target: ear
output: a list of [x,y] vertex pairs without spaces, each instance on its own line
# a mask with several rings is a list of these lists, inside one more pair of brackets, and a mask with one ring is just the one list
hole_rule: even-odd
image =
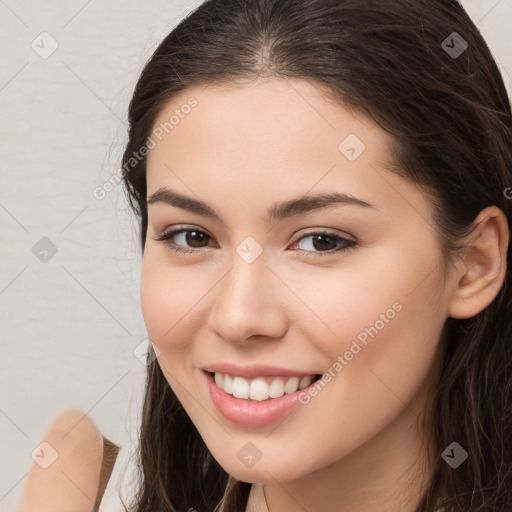
[[504,282],[507,266],[507,251],[509,240],[509,231],[506,217],[502,210],[495,206],[490,206],[481,211],[473,223],[477,225],[475,230],[471,235],[461,263],[459,272],[455,277],[456,281],[455,288],[449,303],[448,314],[451,318],[463,319],[473,317],[489,305],[496,297]]

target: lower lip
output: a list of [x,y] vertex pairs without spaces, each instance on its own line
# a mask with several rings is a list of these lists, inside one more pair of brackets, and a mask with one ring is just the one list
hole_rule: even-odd
[[239,399],[227,393],[216,385],[212,376],[208,373],[203,371],[207,381],[207,384],[211,399],[217,408],[224,417],[234,423],[246,427],[255,428],[276,423],[298,406],[303,404],[298,400],[300,393],[307,392],[308,387],[290,394],[285,394],[281,397],[259,402],[255,402]]

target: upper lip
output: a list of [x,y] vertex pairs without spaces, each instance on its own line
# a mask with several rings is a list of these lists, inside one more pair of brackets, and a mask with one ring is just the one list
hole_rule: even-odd
[[228,374],[233,376],[237,376],[249,379],[262,376],[268,376],[299,377],[317,375],[315,372],[304,372],[304,371],[259,364],[255,364],[244,366],[240,366],[229,363],[217,363],[202,367],[202,370],[209,372],[215,372]]

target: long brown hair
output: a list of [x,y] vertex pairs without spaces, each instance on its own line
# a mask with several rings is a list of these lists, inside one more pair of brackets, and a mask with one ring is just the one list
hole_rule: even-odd
[[[163,40],[145,66],[138,81],[129,108],[129,139],[123,157],[123,178],[129,202],[140,221],[141,246],[144,251],[147,224],[146,187],[146,159],[138,151],[147,145],[157,116],[170,99],[192,85],[210,84],[263,76],[305,79],[329,91],[336,100],[371,117],[379,126],[393,136],[394,172],[413,180],[427,190],[435,209],[436,227],[446,263],[451,263],[462,237],[468,234],[479,211],[493,204],[502,209],[512,227],[510,194],[512,183],[512,134],[510,101],[496,63],[480,32],[456,0],[207,0],[185,18]],[[507,271],[505,282],[494,301],[476,316],[462,320],[449,318],[445,324],[446,352],[434,399],[435,442],[440,453],[455,440],[468,451],[468,459],[455,471],[438,456],[425,494],[421,498],[415,512],[431,512],[441,503],[447,511],[508,512],[512,509],[512,275]],[[136,512],[188,511],[211,512],[222,502],[224,512],[244,511],[251,484],[233,479],[216,462],[165,379],[156,359],[148,368],[139,447],[140,486],[129,510]],[[507,269],[511,268],[511,253],[507,253]]]

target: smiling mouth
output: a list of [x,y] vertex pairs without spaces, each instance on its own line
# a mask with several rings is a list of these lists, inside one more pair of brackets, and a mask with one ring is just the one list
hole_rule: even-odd
[[249,379],[224,373],[206,371],[217,387],[226,393],[240,399],[251,402],[261,402],[271,400],[295,393],[310,386],[319,380],[322,376],[321,374],[299,377],[257,377]]

